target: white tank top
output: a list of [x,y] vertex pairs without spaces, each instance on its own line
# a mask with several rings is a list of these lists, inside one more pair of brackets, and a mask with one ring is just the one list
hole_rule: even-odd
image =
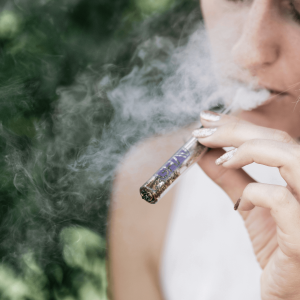
[[[182,178],[177,189],[177,197],[174,204],[167,233],[161,268],[161,282],[164,295],[166,300],[260,300],[260,283],[261,269],[255,258],[250,240],[242,219],[238,212],[234,211],[232,202],[222,189],[215,184],[196,164]],[[260,182],[275,184],[286,185],[277,168],[271,168],[257,164],[253,164],[244,168],[250,176]]]

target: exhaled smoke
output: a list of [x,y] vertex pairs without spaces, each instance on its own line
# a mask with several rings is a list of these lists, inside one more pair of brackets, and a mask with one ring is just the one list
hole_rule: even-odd
[[270,91],[269,91],[265,89],[260,89],[256,90],[250,87],[242,87],[238,88],[234,97],[231,105],[233,109],[248,110],[252,110],[256,108],[265,102],[270,96]]
[[[20,253],[33,253],[40,263],[54,279],[60,268],[76,268],[74,282],[79,282],[80,263],[75,259],[65,256],[72,252],[64,250],[66,234],[60,234],[64,228],[75,225],[89,228],[103,235],[105,230],[107,208],[109,204],[109,194],[116,167],[130,147],[142,139],[154,134],[167,132],[197,121],[200,110],[230,102],[242,103],[239,107],[243,109],[251,109],[267,97],[266,92],[243,88],[238,83],[222,88],[218,87],[211,65],[210,51],[203,25],[199,24],[184,46],[177,46],[171,38],[155,36],[138,47],[131,61],[131,71],[121,79],[115,75],[116,67],[106,66],[104,74],[100,79],[87,74],[81,75],[73,86],[58,90],[59,98],[53,117],[53,132],[49,132],[46,123],[37,124],[37,137],[34,145],[31,145],[32,153],[24,153],[16,150],[15,141],[2,129],[2,138],[6,141],[7,155],[4,159],[8,167],[7,174],[14,177],[15,193],[20,200],[3,220],[1,248],[12,253],[12,260],[16,260]],[[21,212],[19,220],[14,219],[14,210]],[[61,261],[64,252],[65,266]],[[250,104],[254,99],[256,104]],[[67,264],[71,261],[77,264]]]
[[230,81],[230,84],[224,85],[219,88],[217,93],[222,95],[223,102],[225,106],[227,111],[235,112],[243,110],[247,110],[249,111],[254,109],[261,105],[268,100],[271,94],[267,89],[260,88],[253,84],[239,83]]

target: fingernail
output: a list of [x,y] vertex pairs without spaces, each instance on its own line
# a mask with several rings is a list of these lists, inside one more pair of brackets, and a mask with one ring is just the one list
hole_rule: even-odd
[[238,210],[239,204],[240,206],[241,198],[239,198],[235,204],[234,206],[234,210]]
[[207,121],[210,121],[215,122],[220,120],[221,119],[221,115],[217,113],[210,111],[202,111],[200,114],[201,119],[203,119]]
[[200,129],[194,130],[193,133],[194,137],[198,138],[202,138],[210,136],[218,129],[216,128],[202,128]]
[[233,157],[237,150],[237,148],[234,149],[227,152],[219,158],[217,159],[215,163],[217,164],[215,165],[220,165],[228,161]]

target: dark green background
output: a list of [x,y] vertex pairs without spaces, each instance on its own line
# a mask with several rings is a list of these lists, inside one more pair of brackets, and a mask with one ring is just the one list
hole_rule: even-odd
[[[67,166],[90,141],[91,137],[75,138],[63,150],[59,149],[60,133],[55,130],[56,103],[59,97],[58,88],[71,86],[81,73],[89,74],[91,84],[107,72],[119,79],[131,70],[131,58],[137,46],[154,35],[167,36],[175,40],[179,39],[183,27],[189,14],[198,9],[198,0],[47,0],[1,1],[0,24],[0,121],[0,253],[1,257],[0,272],[0,299],[106,299],[105,258],[105,236],[110,183],[94,188],[86,187],[89,191],[86,197],[90,199],[91,206],[87,209],[80,207],[80,200],[76,199],[75,186],[82,176],[68,171]],[[102,127],[107,125],[114,113],[109,103],[104,98],[95,120],[96,136],[101,140]],[[76,129],[69,128],[67,133],[76,137]],[[126,151],[127,145],[118,151]],[[73,193],[75,198],[69,197]]]

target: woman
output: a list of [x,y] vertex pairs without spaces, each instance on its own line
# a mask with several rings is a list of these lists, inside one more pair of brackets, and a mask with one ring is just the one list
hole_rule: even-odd
[[[235,116],[216,115],[209,112],[202,113],[201,122],[207,129],[194,131],[194,135],[199,138],[199,142],[213,149],[198,162],[207,177],[195,169],[188,173],[179,186],[166,195],[159,204],[152,206],[140,200],[139,188],[174,152],[191,130],[183,130],[175,134],[152,139],[130,153],[119,172],[116,181],[113,206],[111,212],[110,239],[110,253],[111,289],[116,300],[155,299],[261,299],[300,299],[300,185],[299,181],[300,147],[296,141],[300,134],[300,106],[298,106],[300,70],[298,63],[300,59],[300,0],[270,0],[236,1],[232,0],[202,0],[201,5],[212,48],[217,62],[226,57],[231,59],[231,68],[225,66],[227,77],[248,84],[254,77],[259,87],[268,89],[272,95],[267,101],[250,111],[243,111]],[[253,162],[278,169],[287,186],[257,183],[240,168]],[[232,200],[243,219],[259,266],[251,255],[247,238],[239,218],[229,213],[223,205],[225,196],[208,180],[209,176]],[[199,222],[193,236],[186,228],[193,218]],[[194,194],[208,188],[210,192],[206,199]],[[224,157],[222,147],[236,147]],[[210,232],[216,238],[206,239],[206,232]],[[182,243],[174,242],[179,235]],[[212,228],[220,218],[222,223]],[[192,203],[198,203],[198,207],[191,206],[187,208]],[[254,175],[259,175],[259,169],[255,169]],[[162,154],[157,160],[157,152]],[[185,228],[182,233],[179,228]]]

